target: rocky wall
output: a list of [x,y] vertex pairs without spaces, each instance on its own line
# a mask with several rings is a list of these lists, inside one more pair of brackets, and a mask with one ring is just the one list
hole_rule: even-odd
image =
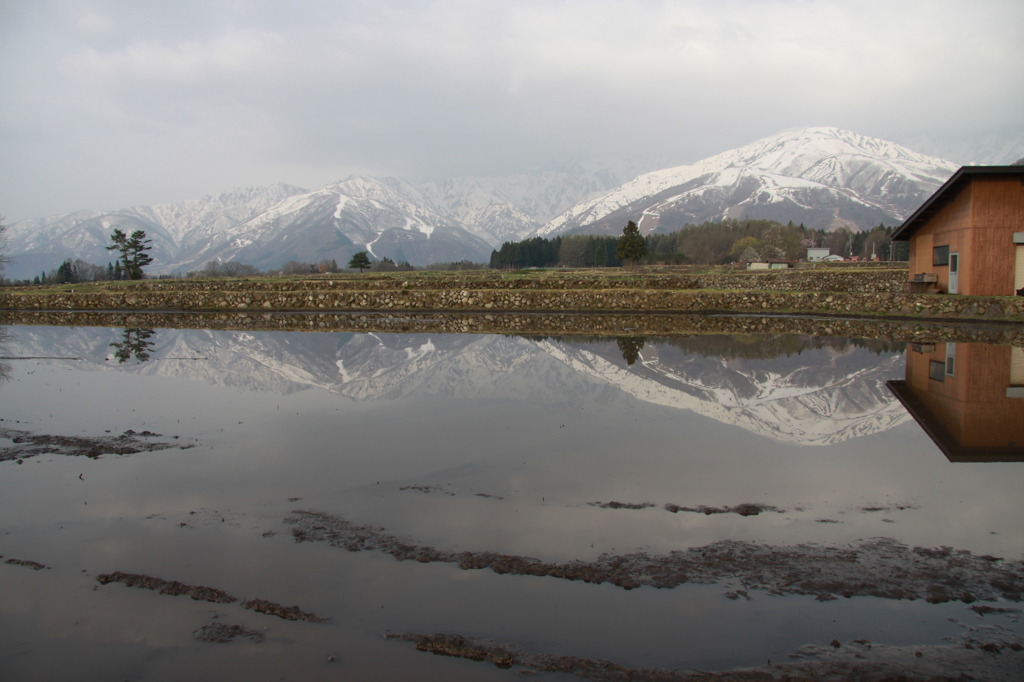
[[[151,280],[104,284],[109,291],[118,293],[161,292],[201,292],[244,291],[251,292],[421,291],[473,289],[522,290],[582,290],[605,289],[702,290],[815,291],[872,293],[907,291],[907,269],[862,268],[822,268],[808,270],[744,271],[678,272],[650,269],[540,270],[509,273],[490,270],[455,273],[422,272],[352,275],[324,275],[305,279],[193,280]],[[76,287],[70,283],[64,288],[68,293]]]
[[754,290],[624,289],[498,289],[476,288],[436,289],[399,288],[371,290],[314,289],[303,290],[151,289],[133,288],[95,293],[67,292],[44,294],[0,293],[0,309],[71,310],[149,310],[182,311],[222,310],[307,311],[393,311],[568,312],[680,312],[791,313],[816,313],[838,315],[883,316],[1024,322],[1024,297],[978,297],[881,292],[867,293],[802,292]]
[[0,311],[0,325],[31,325],[243,330],[330,332],[437,333],[493,333],[535,336],[599,336],[660,337],[721,334],[786,333],[910,342],[933,343],[947,341],[1024,345],[1024,325],[972,323],[951,325],[947,322],[920,320],[809,316],[600,313],[556,314],[528,313],[384,313],[362,312],[345,313],[267,312],[234,312],[230,311],[185,313],[148,312]]

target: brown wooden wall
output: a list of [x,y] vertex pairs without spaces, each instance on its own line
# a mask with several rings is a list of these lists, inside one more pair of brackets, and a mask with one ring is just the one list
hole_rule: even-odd
[[946,362],[947,344],[939,343],[933,352],[919,353],[908,349],[906,379],[911,390],[934,417],[939,420],[960,447],[1004,447],[1012,443],[1024,448],[1024,398],[1007,398],[1006,389],[1010,383],[1011,347],[982,344],[961,344],[956,346],[954,374],[940,382],[929,378],[929,361]]
[[948,245],[951,252],[960,252],[959,293],[969,295],[1013,295],[1015,247],[1012,240],[1014,232],[1024,231],[1024,187],[1018,177],[996,178],[979,177],[973,179],[953,200],[940,209],[932,219],[911,237],[910,273],[936,273],[938,290],[948,291],[948,266],[932,266],[932,253],[935,246]]

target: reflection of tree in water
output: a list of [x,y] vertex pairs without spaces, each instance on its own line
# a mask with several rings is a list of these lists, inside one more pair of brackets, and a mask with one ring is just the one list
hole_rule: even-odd
[[134,356],[140,363],[150,360],[150,351],[155,343],[149,340],[155,333],[154,329],[144,328],[124,328],[122,335],[122,341],[108,344],[115,349],[114,355],[122,365]]
[[645,345],[645,337],[616,337],[616,343],[628,365],[633,365],[639,357],[640,351]]
[[[7,343],[9,343],[11,336],[6,328],[0,327],[0,355],[7,355]],[[4,362],[0,362],[0,382],[2,382],[10,380],[11,366]]]

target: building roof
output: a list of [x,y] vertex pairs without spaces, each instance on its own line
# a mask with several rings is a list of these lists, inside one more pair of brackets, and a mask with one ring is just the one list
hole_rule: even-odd
[[907,241],[915,231],[926,223],[940,210],[954,199],[960,191],[976,178],[985,176],[1018,175],[1024,182],[1024,166],[1016,165],[1009,166],[965,166],[960,168],[899,227],[893,233],[890,239],[898,241]]

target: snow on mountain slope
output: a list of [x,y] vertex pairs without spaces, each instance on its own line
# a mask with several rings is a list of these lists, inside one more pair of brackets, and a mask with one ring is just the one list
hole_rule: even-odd
[[165,228],[179,246],[186,250],[193,248],[195,243],[210,239],[233,226],[251,219],[290,196],[308,191],[282,182],[266,187],[247,187],[205,196],[201,199],[148,206],[132,207],[129,211]]
[[[877,223],[878,216],[900,219],[910,212],[956,170],[956,164],[919,154],[899,145],[835,128],[812,128],[776,135],[695,163],[647,173],[598,198],[574,207],[543,226],[537,235],[549,235],[586,230],[607,221],[613,215],[617,226],[626,212],[634,219],[642,215],[646,220],[646,231],[679,229],[678,219],[669,225],[658,219],[670,209],[697,219],[692,222],[733,217],[780,219],[778,208],[765,210],[756,207],[785,204],[795,222],[802,208],[817,214],[809,227],[828,228],[849,222],[862,228]],[[870,223],[838,216],[839,207],[849,204]],[[742,191],[722,191],[742,186]]]

